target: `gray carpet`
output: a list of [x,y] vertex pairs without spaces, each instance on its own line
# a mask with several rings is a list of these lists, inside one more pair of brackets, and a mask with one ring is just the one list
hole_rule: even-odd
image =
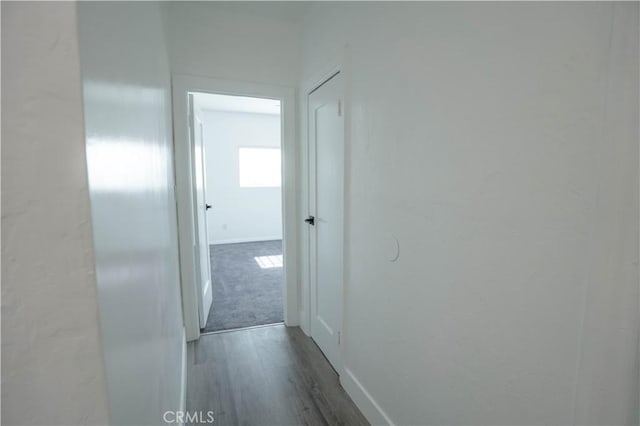
[[[283,321],[283,296],[282,291],[283,267],[274,267],[280,258],[268,256],[282,256],[282,241],[273,241],[215,245],[210,246],[212,283],[213,289],[213,303],[203,332],[208,332],[275,323]],[[262,262],[262,268],[258,262]]]

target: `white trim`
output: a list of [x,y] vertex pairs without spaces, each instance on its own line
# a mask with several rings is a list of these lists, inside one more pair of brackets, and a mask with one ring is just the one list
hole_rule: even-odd
[[187,411],[186,410],[186,397],[187,375],[187,353],[186,332],[183,326],[182,341],[182,353],[181,378],[180,401],[180,405],[179,409],[183,412]]
[[234,238],[230,239],[218,240],[215,242],[209,242],[210,245],[217,245],[232,244],[239,243],[258,242],[273,241],[277,241],[282,240],[282,236],[274,236],[270,237],[250,238]]
[[340,376],[340,383],[371,425],[388,425],[393,426],[394,424],[389,417],[355,376],[351,370],[345,367],[344,372],[345,374]]
[[197,286],[195,282],[195,245],[193,205],[191,186],[191,161],[188,136],[187,103],[187,92],[213,93],[275,99],[281,101],[282,139],[281,143],[283,176],[282,180],[283,244],[284,278],[283,282],[284,306],[284,321],[287,326],[299,325],[297,286],[297,236],[296,183],[295,104],[295,90],[290,87],[259,84],[187,75],[172,75],[173,94],[174,140],[176,185],[181,271],[181,281],[183,300],[183,312],[187,341],[197,340],[200,335],[199,321],[197,307]]

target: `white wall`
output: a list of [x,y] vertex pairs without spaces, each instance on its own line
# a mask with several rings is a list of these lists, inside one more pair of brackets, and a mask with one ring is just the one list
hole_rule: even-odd
[[75,3],[32,3],[2,2],[2,11],[2,423],[9,425],[109,424],[108,407],[98,316],[82,114],[82,99]]
[[238,151],[240,147],[271,147],[280,148],[281,138],[281,115],[217,111],[206,110],[199,115],[203,122],[207,180],[207,202],[214,207],[207,212],[209,244],[218,244],[253,241],[282,239],[282,203],[280,187],[250,188],[240,187]]
[[[308,7],[306,2],[270,2],[164,2],[168,25],[169,54],[172,74],[188,74],[235,81],[284,86],[292,88],[298,86],[300,63],[301,29],[299,21]],[[286,265],[287,282],[300,281],[297,265],[290,259],[298,252],[297,241],[294,237],[294,242],[285,243],[284,252]],[[287,235],[293,235],[297,223],[302,219],[298,216],[288,220]],[[289,324],[297,324],[297,316],[290,307],[288,311]],[[300,191],[297,187],[295,193],[287,192],[287,200]],[[287,156],[298,154],[288,149]],[[288,294],[296,293],[289,288]]]
[[261,3],[250,2],[245,5],[228,2],[171,2],[166,5],[169,25],[169,45],[172,72],[176,74],[190,74],[239,81],[292,86],[297,85],[300,53],[300,28],[295,16],[290,13],[306,6],[293,4],[283,5],[276,2]]
[[[353,3],[349,4],[315,4],[309,11],[304,23],[302,80],[315,73],[348,42],[349,48],[347,179],[345,351],[345,384],[372,421],[402,424],[638,424],[638,4],[480,3]],[[384,261],[387,234],[394,234],[400,242],[400,258],[394,264]]]
[[159,5],[155,3],[133,3],[88,2],[79,4],[80,55],[83,75],[88,164],[101,324],[104,346],[111,420],[115,424],[163,424],[163,411],[180,409],[184,342],[179,283],[176,215],[173,185],[170,88],[169,66]]

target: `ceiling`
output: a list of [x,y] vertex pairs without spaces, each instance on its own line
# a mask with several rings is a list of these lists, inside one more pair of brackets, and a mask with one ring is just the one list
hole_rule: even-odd
[[280,114],[280,100],[224,95],[204,93],[194,93],[194,97],[195,107],[199,109],[206,110],[233,112],[241,112],[267,114],[277,115]]
[[[264,18],[293,23],[302,21],[310,5],[310,2],[304,1],[211,1],[198,3],[221,11],[231,13],[258,16]],[[182,3],[178,1],[176,4]]]

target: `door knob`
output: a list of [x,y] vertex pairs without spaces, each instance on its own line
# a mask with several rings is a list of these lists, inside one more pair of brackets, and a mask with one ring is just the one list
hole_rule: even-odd
[[315,220],[314,216],[310,216],[306,219],[304,219],[304,223],[305,222],[313,226],[314,224],[315,226]]
[[213,207],[211,206],[213,205],[208,204],[205,204],[205,209],[208,210]]

